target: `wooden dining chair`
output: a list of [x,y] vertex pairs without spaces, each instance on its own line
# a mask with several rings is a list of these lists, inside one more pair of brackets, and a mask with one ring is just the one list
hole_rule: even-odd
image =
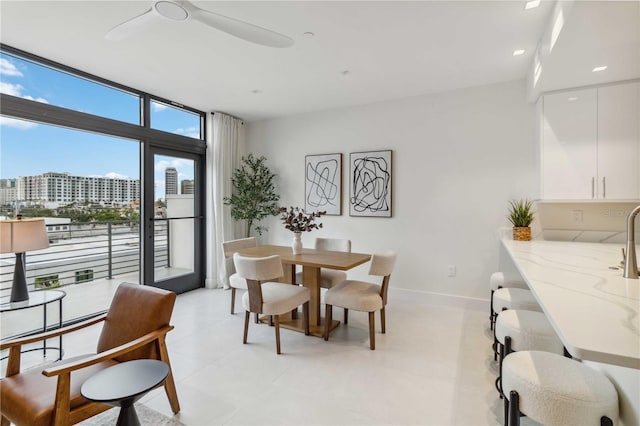
[[[0,380],[0,413],[2,426],[8,426],[10,422],[18,425],[41,426],[64,426],[77,423],[106,410],[112,406],[89,401],[81,396],[80,389],[84,381],[99,371],[122,362],[138,359],[159,359],[170,365],[165,339],[167,333],[174,328],[169,324],[176,297],[175,293],[148,286],[122,283],[117,289],[107,313],[94,319],[57,330],[23,338],[1,342],[0,350],[10,350],[5,377]],[[102,322],[103,326],[97,345],[97,354],[60,360],[43,368],[33,368],[20,371],[21,346],[74,332]],[[180,407],[171,369],[164,385],[173,413],[179,413]]]
[[247,281],[248,291],[243,295],[242,302],[245,312],[245,318],[243,344],[247,343],[250,312],[272,316],[275,329],[277,355],[281,353],[279,322],[279,315],[289,312],[303,304],[303,311],[305,335],[309,335],[309,306],[310,294],[309,289],[304,287],[285,283],[269,281],[284,276],[280,255],[276,255],[265,257],[244,257],[236,252],[233,256],[236,272]]
[[248,238],[237,239],[228,241],[222,243],[222,246],[226,261],[226,265],[229,283],[231,291],[231,301],[230,312],[233,316],[236,296],[236,289],[247,290],[247,285],[246,280],[239,275],[235,270],[233,259],[233,255],[240,250],[257,246],[257,237],[250,237]]
[[328,341],[332,316],[332,307],[336,306],[345,308],[345,318],[349,309],[369,313],[369,327],[370,349],[375,350],[375,322],[374,313],[379,310],[381,318],[381,332],[386,333],[385,314],[385,307],[387,303],[387,296],[390,277],[394,267],[397,255],[394,251],[386,253],[372,255],[370,263],[369,275],[382,277],[382,284],[353,280],[346,280],[328,290],[325,295],[325,319],[324,340]]

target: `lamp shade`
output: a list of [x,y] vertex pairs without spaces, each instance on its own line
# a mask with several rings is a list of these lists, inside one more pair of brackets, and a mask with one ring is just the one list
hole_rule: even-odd
[[28,219],[6,220],[0,221],[0,253],[22,253],[33,250],[43,249],[49,247],[49,243],[44,219],[40,218],[38,219]]

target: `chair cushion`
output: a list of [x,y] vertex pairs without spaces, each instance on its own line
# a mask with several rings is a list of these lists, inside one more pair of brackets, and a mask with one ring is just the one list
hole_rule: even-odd
[[[288,312],[310,300],[310,293],[307,288],[290,284],[274,282],[265,282],[261,286],[263,300],[262,309],[262,313],[266,315],[279,315]],[[250,312],[249,297],[249,291],[242,296],[242,303],[245,310]]]
[[517,288],[528,289],[526,282],[518,275],[514,273],[504,272],[494,272],[491,276],[489,281],[490,285],[490,289],[495,291],[500,288]]
[[502,288],[494,291],[493,302],[493,310],[497,313],[505,309],[516,309],[543,312],[530,290],[515,288]]
[[241,277],[238,273],[233,273],[229,278],[229,283],[231,287],[238,289],[247,289],[247,283],[245,279]]
[[326,292],[324,300],[326,304],[364,312],[373,312],[379,310],[383,307],[382,299],[380,295],[381,288],[380,285],[361,281],[350,280],[346,280],[330,289]]
[[[18,425],[45,426],[53,425],[53,408],[55,400],[57,381],[57,377],[47,377],[41,374],[44,367],[40,366],[23,371],[17,375],[0,379],[0,399],[2,403],[2,415],[8,418],[13,423]],[[73,409],[89,402],[81,396],[80,391],[81,386],[89,377],[110,366],[117,364],[117,361],[109,360],[75,371],[71,373],[70,398],[70,407]],[[52,365],[58,365],[76,360],[85,356],[80,356],[56,362]],[[45,367],[51,367],[50,363]]]
[[510,398],[510,391],[514,390],[518,392],[520,401],[519,406],[521,412],[536,421],[546,425],[600,425],[600,417],[607,416],[616,424],[618,417],[618,395],[613,385],[604,374],[575,360],[547,352],[535,351],[520,351],[509,354],[504,360],[502,370],[502,385],[506,397]]
[[284,275],[281,259],[280,255],[274,255],[262,257],[252,257],[242,256],[238,253],[235,253],[233,257],[236,270],[240,276],[250,280],[255,280],[264,282],[276,280]]
[[497,339],[501,344],[505,344],[505,336],[511,337],[512,350],[517,351],[530,350],[534,350],[550,352],[562,355],[564,352],[564,347],[551,325],[544,314],[540,312],[521,310],[507,310],[499,313],[495,325],[495,334]]
[[[337,284],[347,279],[347,274],[345,271],[335,270],[323,268],[320,272],[320,287],[325,289],[331,288]],[[302,272],[298,272],[296,275],[296,283],[302,285]]]

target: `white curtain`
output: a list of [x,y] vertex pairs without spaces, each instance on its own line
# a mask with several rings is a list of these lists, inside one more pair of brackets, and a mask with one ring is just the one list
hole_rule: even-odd
[[229,287],[224,254],[221,248],[221,242],[235,238],[235,225],[230,213],[230,207],[223,204],[224,197],[232,196],[232,184],[231,179],[234,171],[240,164],[239,128],[242,121],[223,113],[215,112],[209,122],[211,134],[207,139],[208,147],[206,155],[206,174],[207,184],[210,189],[207,193],[206,223],[207,241],[207,275],[205,284],[207,288]]

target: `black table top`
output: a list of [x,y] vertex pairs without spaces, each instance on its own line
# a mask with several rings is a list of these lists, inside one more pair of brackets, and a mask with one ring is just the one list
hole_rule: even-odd
[[81,394],[87,399],[94,401],[108,403],[136,397],[144,394],[164,381],[169,373],[169,366],[165,363],[161,361],[152,359],[142,359],[125,362],[115,365],[105,369],[97,373],[84,382],[81,388]]

